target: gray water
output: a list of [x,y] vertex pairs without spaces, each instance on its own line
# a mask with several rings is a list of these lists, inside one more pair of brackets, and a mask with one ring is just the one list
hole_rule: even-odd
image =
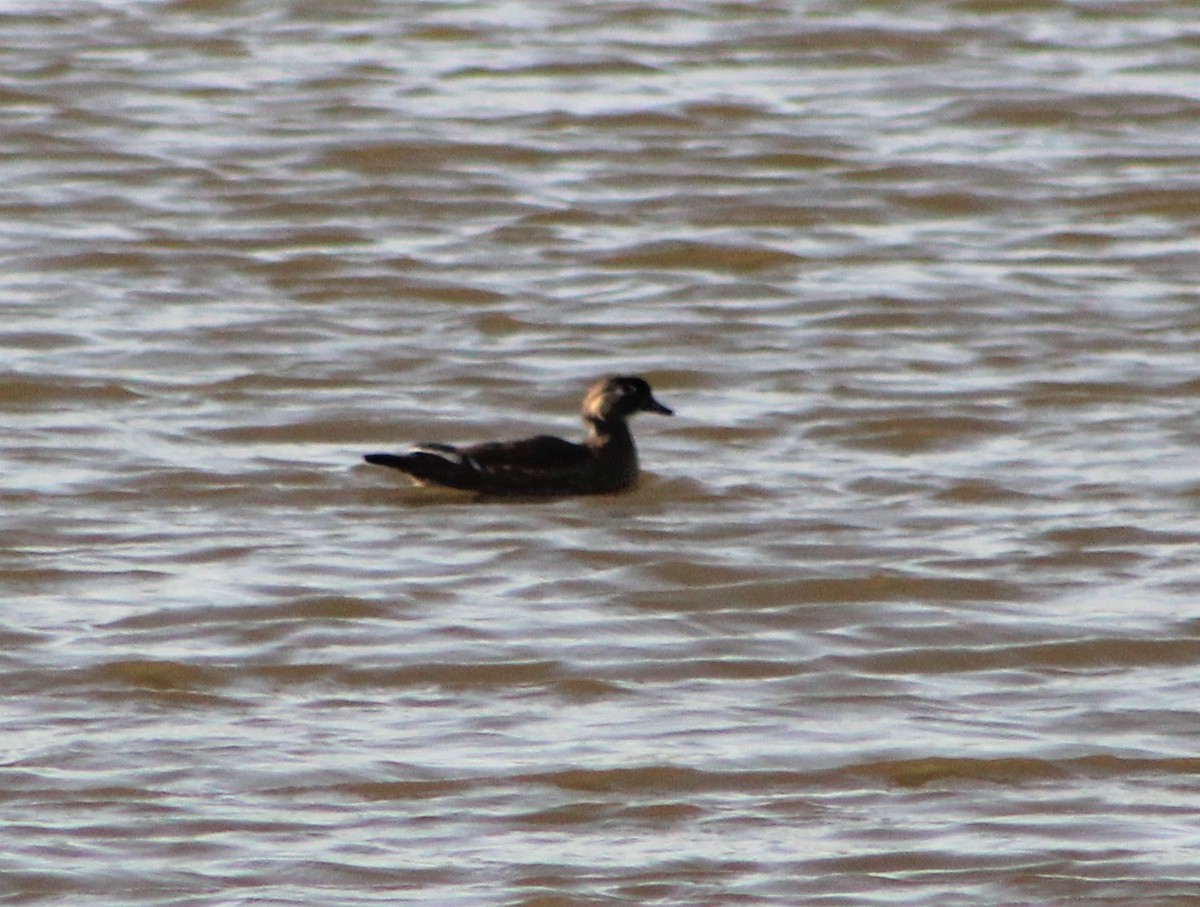
[[[1187,2],[709,3],[268,2],[261,0],[63,3],[0,6],[0,584],[0,895],[6,903],[199,905],[986,904],[1192,904],[1200,891],[1200,503],[1197,245],[1200,206],[1200,7]],[[360,463],[364,451],[580,431],[575,412],[591,380],[617,372],[645,374],[677,417],[634,423],[645,475],[636,491],[618,497],[480,504]]]

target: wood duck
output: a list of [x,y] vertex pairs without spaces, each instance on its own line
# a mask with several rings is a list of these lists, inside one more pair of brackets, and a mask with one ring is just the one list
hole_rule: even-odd
[[673,411],[655,399],[647,381],[640,377],[620,376],[600,380],[588,390],[583,400],[581,414],[588,431],[582,443],[574,443],[557,437],[542,435],[516,441],[483,443],[464,447],[421,442],[402,454],[373,453],[365,455],[366,462],[398,469],[422,485],[436,485],[488,495],[555,496],[617,493],[635,485],[639,471],[637,454],[627,419],[640,410],[673,416]]

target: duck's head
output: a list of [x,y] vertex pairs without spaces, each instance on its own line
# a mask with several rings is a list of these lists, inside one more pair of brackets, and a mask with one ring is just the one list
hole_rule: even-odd
[[664,415],[673,415],[673,411],[654,398],[649,383],[642,378],[631,376],[620,376],[600,380],[590,388],[583,401],[582,412],[584,419],[596,422],[605,422],[615,419],[624,419],[640,411],[654,412]]

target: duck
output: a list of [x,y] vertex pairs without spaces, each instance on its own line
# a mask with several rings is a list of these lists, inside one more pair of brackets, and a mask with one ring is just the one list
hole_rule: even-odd
[[582,400],[581,415],[587,433],[580,444],[547,434],[519,440],[490,442],[464,446],[425,442],[414,445],[404,453],[368,453],[364,457],[365,462],[398,470],[420,485],[432,485],[477,493],[481,496],[517,496],[538,497],[613,494],[631,489],[637,482],[640,464],[627,419],[640,411],[670,416],[675,412],[654,397],[650,384],[639,376],[615,376],[601,379],[589,387]]

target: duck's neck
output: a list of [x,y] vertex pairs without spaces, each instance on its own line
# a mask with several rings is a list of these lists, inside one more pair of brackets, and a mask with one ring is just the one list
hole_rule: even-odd
[[585,418],[587,432],[584,443],[590,447],[602,449],[606,452],[625,454],[634,450],[633,440],[627,421],[623,418],[617,418],[602,420],[591,418]]
[[584,445],[594,453],[594,471],[592,475],[593,491],[617,491],[630,487],[636,482],[639,470],[637,454],[627,422],[624,418],[599,420],[585,417],[587,432]]

